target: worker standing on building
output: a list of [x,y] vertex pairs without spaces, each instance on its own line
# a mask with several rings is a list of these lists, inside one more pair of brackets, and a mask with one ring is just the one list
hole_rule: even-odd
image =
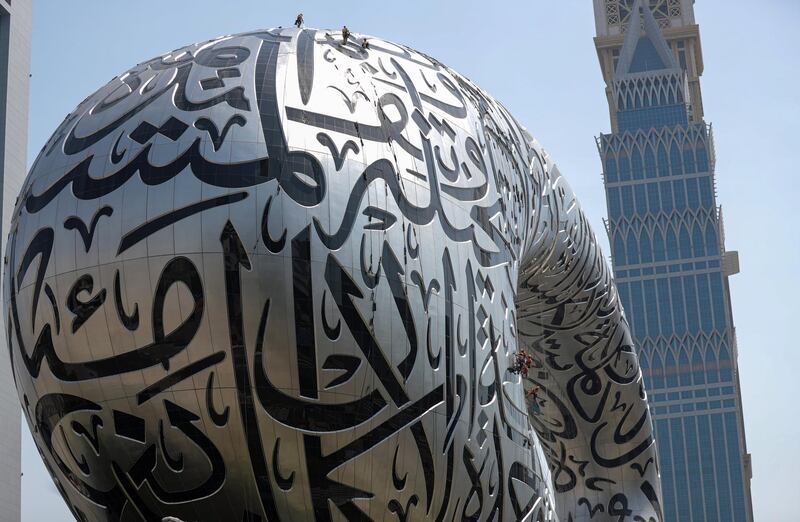
[[304,20],[303,13],[299,13],[296,18],[295,22],[295,26],[300,29],[303,24]]
[[350,31],[345,24],[342,28],[342,32],[343,44],[347,46],[347,42],[350,35]]

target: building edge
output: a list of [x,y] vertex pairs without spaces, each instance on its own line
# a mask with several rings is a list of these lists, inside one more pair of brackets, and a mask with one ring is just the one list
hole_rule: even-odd
[[[2,167],[0,188],[2,204],[0,223],[4,240],[8,235],[10,222],[17,196],[24,181],[27,169],[27,147],[31,38],[31,0],[0,0],[0,78],[0,163]],[[0,355],[0,417],[3,422],[3,435],[0,439],[0,522],[20,522],[21,513],[21,413],[10,362],[7,335],[3,334]],[[6,268],[5,241],[2,240],[1,253]],[[0,315],[0,326],[5,333],[4,319]]]

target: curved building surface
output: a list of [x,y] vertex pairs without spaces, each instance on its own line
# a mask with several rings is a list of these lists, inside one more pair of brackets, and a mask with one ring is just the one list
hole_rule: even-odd
[[[183,48],[135,66],[89,97],[69,115],[42,150],[25,183],[13,219],[5,266],[5,302],[15,379],[24,411],[47,467],[77,520],[157,520],[168,514],[187,520],[660,520],[660,488],[645,390],[627,326],[608,268],[569,185],[530,135],[489,95],[436,60],[397,44],[354,36],[345,44],[338,33],[281,28],[230,36]],[[514,372],[513,360],[520,349],[534,356],[530,372]]]

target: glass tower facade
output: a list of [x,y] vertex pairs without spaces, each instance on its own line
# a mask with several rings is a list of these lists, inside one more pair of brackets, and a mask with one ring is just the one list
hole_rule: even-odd
[[[702,70],[698,28],[693,19],[692,2],[669,2],[677,6],[670,17],[653,9],[666,2],[596,0],[605,10],[605,26],[598,20],[597,48],[606,80],[613,133],[598,137],[608,209],[607,227],[619,294],[634,335],[654,418],[664,499],[664,518],[668,521],[752,521],[749,454],[746,449],[737,365],[737,346],[731,310],[728,277],[738,271],[738,254],[725,251],[721,211],[715,195],[713,131],[703,118],[698,79]],[[626,4],[627,22],[617,19],[616,35],[608,18],[608,3]]]

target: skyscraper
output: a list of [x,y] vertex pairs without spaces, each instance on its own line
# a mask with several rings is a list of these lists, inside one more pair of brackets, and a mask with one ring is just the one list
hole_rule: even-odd
[[610,238],[613,265],[621,299],[634,335],[654,417],[666,521],[753,521],[750,493],[750,462],[746,447],[737,364],[737,345],[731,310],[728,277],[738,272],[738,253],[725,250],[721,208],[716,201],[712,127],[704,121],[699,79],[704,69],[698,28],[694,19],[693,0],[594,0],[597,36],[595,42],[606,86],[612,133],[597,138],[608,205],[607,230]]
[[[4,246],[16,197],[25,178],[27,158],[28,89],[30,64],[31,0],[0,0],[0,199],[2,206],[0,213],[0,226]],[[20,408],[10,368],[6,336],[2,334],[0,344],[0,418],[3,424],[2,436],[0,440],[0,522],[18,522],[20,518]],[[4,321],[0,317],[0,326]],[[6,252],[1,252],[4,259]]]

